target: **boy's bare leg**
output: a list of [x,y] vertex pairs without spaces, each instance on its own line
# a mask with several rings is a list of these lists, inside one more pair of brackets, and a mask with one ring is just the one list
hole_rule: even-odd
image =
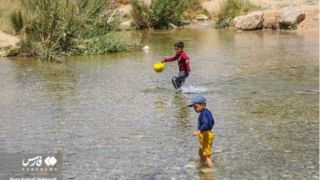
[[207,158],[209,157],[205,158],[205,160],[209,168],[213,168],[213,163],[211,159],[212,158]]
[[203,155],[203,152],[201,148],[199,148],[199,150],[200,162],[203,163],[207,160],[206,159]]

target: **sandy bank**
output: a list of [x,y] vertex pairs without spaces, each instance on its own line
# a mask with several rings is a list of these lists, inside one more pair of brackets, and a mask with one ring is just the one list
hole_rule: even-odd
[[5,32],[0,31],[0,48],[6,47],[9,46],[15,46],[16,43],[20,41],[20,39],[12,35],[4,33]]

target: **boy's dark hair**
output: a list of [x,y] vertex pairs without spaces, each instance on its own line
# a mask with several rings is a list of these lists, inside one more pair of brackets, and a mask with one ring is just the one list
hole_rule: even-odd
[[173,45],[176,47],[183,49],[184,47],[184,43],[181,41],[177,42]]

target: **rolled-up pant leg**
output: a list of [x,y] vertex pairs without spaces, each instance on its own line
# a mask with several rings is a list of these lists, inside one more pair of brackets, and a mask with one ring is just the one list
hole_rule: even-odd
[[186,78],[187,78],[189,74],[183,71],[181,73],[180,71],[177,77],[177,84],[180,86],[177,88],[181,87],[184,83]]

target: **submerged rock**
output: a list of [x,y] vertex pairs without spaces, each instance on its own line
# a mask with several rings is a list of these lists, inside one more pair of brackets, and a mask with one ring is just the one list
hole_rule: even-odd
[[255,30],[263,28],[263,13],[262,11],[258,11],[247,15],[239,16],[235,17],[232,24],[234,25],[236,29],[241,30]]
[[223,148],[218,146],[215,150],[215,153],[220,153],[224,151],[224,149]]

